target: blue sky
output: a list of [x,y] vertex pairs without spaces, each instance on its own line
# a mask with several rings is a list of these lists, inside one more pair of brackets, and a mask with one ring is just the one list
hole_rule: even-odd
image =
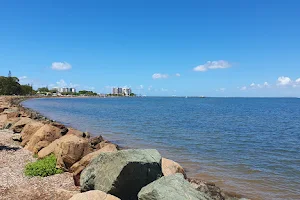
[[35,87],[74,86],[78,89],[91,89],[103,93],[110,92],[113,86],[129,86],[137,94],[158,95],[253,96],[300,96],[300,2],[296,0],[256,0],[246,1],[236,0],[184,1],[168,0],[160,1],[156,0],[148,1],[137,0],[131,1],[116,0],[106,1],[44,1],[6,0],[0,3],[0,75],[7,75],[9,70],[24,83],[31,83]]

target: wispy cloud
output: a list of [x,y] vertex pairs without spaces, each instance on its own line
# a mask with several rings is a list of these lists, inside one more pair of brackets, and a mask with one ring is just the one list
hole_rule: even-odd
[[165,79],[169,77],[169,75],[167,74],[156,73],[152,75],[152,78],[155,79]]
[[218,60],[220,61],[207,61],[205,64],[197,66],[192,70],[199,72],[204,72],[211,69],[223,69],[231,67],[231,65],[228,61],[222,60]]
[[243,91],[247,90],[247,88],[248,87],[244,86],[240,88],[239,89]]
[[19,77],[19,80],[22,80],[27,79],[27,76],[23,76]]
[[180,77],[182,75],[180,73],[176,73],[175,76]]
[[70,70],[72,67],[69,63],[65,62],[53,62],[51,66],[51,67],[53,70],[57,70],[61,71]]
[[226,88],[220,88],[215,91],[219,92],[225,92]]
[[62,79],[58,81],[57,80],[56,84],[50,84],[49,87],[65,87],[76,88],[80,86],[79,84],[68,83],[64,80]]

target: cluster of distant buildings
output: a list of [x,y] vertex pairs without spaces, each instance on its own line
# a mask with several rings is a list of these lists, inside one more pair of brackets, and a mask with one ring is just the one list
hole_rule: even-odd
[[132,92],[131,88],[123,88],[117,87],[119,88],[114,88],[112,89],[112,93],[113,95],[122,96],[130,96]]
[[52,89],[55,90],[59,93],[76,93],[76,89],[74,88],[69,88],[65,87],[61,88],[56,87]]

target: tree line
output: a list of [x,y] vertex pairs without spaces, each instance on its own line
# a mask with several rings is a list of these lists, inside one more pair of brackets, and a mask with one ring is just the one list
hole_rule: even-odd
[[0,76],[0,95],[31,95],[35,94],[35,92],[32,87],[31,85],[22,85],[19,83],[19,79],[16,77],[11,76],[11,72],[10,71],[7,77],[3,76]]

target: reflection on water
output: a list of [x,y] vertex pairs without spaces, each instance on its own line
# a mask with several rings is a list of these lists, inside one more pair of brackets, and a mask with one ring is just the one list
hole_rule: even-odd
[[103,99],[97,98],[75,98],[73,99],[37,99],[24,102],[25,106],[32,108],[51,118],[78,129],[91,132],[95,135],[100,134],[122,146],[127,146],[137,148],[156,148],[164,156],[180,162],[188,170],[188,175],[214,181],[219,185],[226,189],[244,194],[255,199],[300,199],[300,99],[228,98],[107,98]]

